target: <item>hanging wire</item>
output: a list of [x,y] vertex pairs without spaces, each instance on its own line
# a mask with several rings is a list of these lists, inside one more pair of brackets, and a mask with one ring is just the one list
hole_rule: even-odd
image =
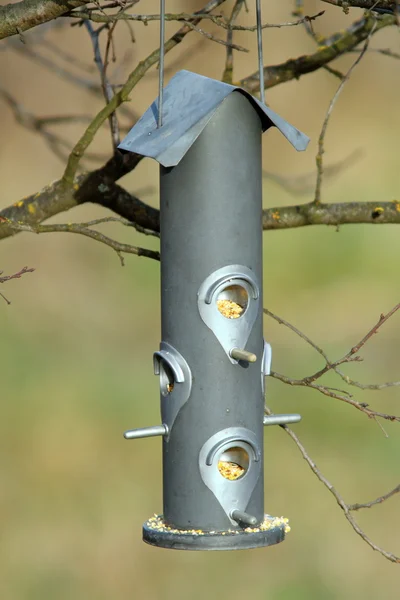
[[165,0],[160,0],[160,36],[159,77],[159,83],[158,106],[158,127],[162,127],[162,114],[163,98],[164,76],[164,56],[165,34]]
[[262,103],[265,104],[265,99],[264,76],[263,54],[262,39],[262,31],[261,8],[261,0],[256,0],[256,6],[257,28],[257,34],[258,56],[259,69],[260,91],[260,98]]

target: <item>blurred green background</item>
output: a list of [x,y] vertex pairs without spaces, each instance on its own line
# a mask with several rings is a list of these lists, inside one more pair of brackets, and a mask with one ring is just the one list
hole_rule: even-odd
[[[159,423],[158,382],[152,373],[152,352],[159,346],[159,265],[153,261],[127,256],[124,269],[110,249],[78,236],[55,234],[36,236],[25,234],[0,242],[1,266],[8,274],[28,265],[36,271],[1,287],[13,304],[0,303],[1,336],[0,473],[0,597],[9,600],[105,600],[121,598],[172,599],[218,597],[287,600],[395,598],[398,592],[399,569],[369,548],[352,530],[334,499],[311,472],[292,441],[277,427],[265,431],[266,512],[289,517],[292,530],[283,544],[267,549],[227,553],[170,552],[146,546],[141,540],[141,523],[162,507],[160,439],[126,442],[121,435],[125,429]],[[264,289],[266,306],[304,331],[333,358],[341,357],[380,317],[399,301],[400,236],[397,226],[346,226],[337,231],[323,227],[264,233]],[[326,139],[326,165],[333,164],[361,148],[357,163],[325,181],[323,201],[385,201],[397,199],[400,180],[398,162],[400,62],[371,52],[364,58],[336,105]],[[275,412],[301,412],[304,420],[294,428],[318,466],[349,503],[369,501],[399,484],[399,425],[384,422],[387,439],[377,424],[351,407],[307,389],[291,388],[271,379],[268,402]],[[272,130],[264,138],[264,168],[287,178],[313,172],[317,139],[324,115],[339,80],[322,71],[269,91],[267,98],[271,106],[312,138],[308,152],[298,155]],[[0,52],[1,84],[35,115],[77,113],[95,115],[103,102],[19,52],[15,41]],[[1,104],[2,145],[0,149],[1,207],[5,207],[62,175],[63,165],[38,136],[16,124],[7,105]],[[373,383],[399,379],[400,316],[396,316],[363,349],[364,362],[345,369],[357,380]],[[274,348],[273,370],[300,378],[323,366],[320,357],[291,332],[265,318],[265,336]],[[224,68],[224,48],[193,34],[167,57],[168,78],[181,67],[219,78]],[[157,45],[158,24],[134,25],[136,43],[132,44],[123,23],[117,30],[114,81],[118,82]],[[399,496],[356,516],[368,535],[379,545],[399,555]],[[40,36],[92,65],[90,43],[84,29],[65,24],[27,35],[30,46],[60,62]],[[273,64],[314,50],[313,41],[300,28],[268,29],[264,35],[266,63]],[[146,159],[122,184],[155,206],[158,202],[157,165]],[[321,2],[305,2],[307,14],[327,9],[316,28],[324,35],[348,26],[361,12],[353,10],[349,16]],[[355,390],[355,397],[384,412],[399,414],[399,390],[394,388],[378,392]],[[132,93],[130,108],[140,115],[157,94],[157,77],[154,69]],[[256,70],[255,37],[241,32],[234,40],[252,49],[249,55],[236,54],[235,79]],[[264,186],[265,207],[311,200],[313,191],[298,199],[266,178]],[[265,3],[265,21],[282,22],[291,20],[292,1]],[[118,239],[156,248],[155,241],[114,225],[102,229]],[[105,216],[107,210],[87,205],[53,220],[60,222]],[[384,30],[373,38],[372,47],[400,51],[398,31]],[[106,156],[110,154],[109,133],[105,127],[90,149]],[[202,2],[170,1],[167,11],[201,9]],[[85,127],[80,123],[62,130],[72,144]],[[137,12],[157,12],[157,1],[137,6]],[[334,64],[344,70],[355,60],[352,54]],[[242,24],[254,23],[253,6],[242,18]],[[86,79],[97,82],[95,67]],[[178,28],[169,22],[168,33]]]

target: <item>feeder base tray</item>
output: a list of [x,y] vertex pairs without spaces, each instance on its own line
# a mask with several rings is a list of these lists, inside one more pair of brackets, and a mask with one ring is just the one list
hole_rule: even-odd
[[222,532],[209,532],[198,530],[177,530],[165,525],[161,516],[152,517],[143,526],[143,540],[150,545],[171,549],[182,550],[241,550],[269,546],[282,542],[285,538],[285,532],[291,531],[286,519],[273,517],[266,515],[264,521],[259,527],[240,530],[230,530]]

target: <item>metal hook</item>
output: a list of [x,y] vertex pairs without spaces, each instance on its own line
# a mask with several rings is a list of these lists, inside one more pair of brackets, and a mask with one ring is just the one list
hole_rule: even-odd
[[164,76],[164,56],[165,34],[165,0],[160,0],[160,30],[159,71],[159,83],[158,106],[158,128],[162,127],[162,112],[163,98]]
[[259,70],[260,92],[260,99],[263,104],[265,104],[265,99],[264,76],[263,54],[262,39],[262,32],[261,9],[261,0],[256,0],[256,6],[257,28],[257,34],[258,56]]

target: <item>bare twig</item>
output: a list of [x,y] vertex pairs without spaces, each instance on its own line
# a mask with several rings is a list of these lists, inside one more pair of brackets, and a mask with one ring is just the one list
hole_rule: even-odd
[[337,390],[328,386],[315,383],[318,379],[328,372],[332,370],[338,374],[347,384],[359,387],[363,385],[363,389],[368,389],[375,390],[393,386],[399,386],[400,382],[392,382],[383,384],[371,385],[364,384],[359,385],[345,375],[338,369],[339,365],[356,360],[361,360],[356,355],[363,346],[396,311],[400,309],[400,303],[385,315],[381,315],[380,319],[362,339],[358,344],[357,344],[343,357],[334,362],[331,361],[323,350],[307,336],[294,326],[276,315],[267,309],[263,312],[279,323],[287,327],[307,343],[321,355],[324,359],[326,364],[323,368],[312,375],[301,379],[294,379],[282,374],[272,371],[271,376],[283,382],[292,386],[296,386],[309,387],[318,391],[328,397],[342,401],[351,405],[365,414],[370,418],[381,418],[391,421],[400,421],[400,417],[379,412],[368,408],[368,404],[354,400],[349,392],[342,390]]
[[8,219],[2,218],[2,222],[8,227],[13,230],[23,232],[28,232],[37,234],[59,232],[74,233],[86,236],[110,247],[116,252],[120,260],[122,267],[124,264],[123,253],[134,254],[134,255],[147,257],[156,260],[160,260],[159,252],[118,242],[97,231],[90,229],[92,225],[113,220],[109,218],[96,220],[86,223],[74,223],[47,225],[29,225],[19,222],[14,222]]
[[[105,14],[98,13],[96,8],[86,8],[75,10],[65,16],[76,18],[83,21],[88,20],[99,23],[109,23],[117,21],[132,21],[141,22],[145,25],[152,21],[157,21],[161,18],[159,14],[137,14],[125,13]],[[197,17],[210,21],[214,24],[224,29],[228,30],[247,31],[252,32],[256,31],[257,26],[249,26],[235,25],[221,15],[212,15],[205,13],[201,14],[201,12],[191,14],[182,12],[183,13],[168,13],[164,16],[166,21],[186,22]],[[306,22],[310,22],[323,15],[325,11],[321,11],[313,16],[305,16],[298,20],[294,21],[279,23],[268,23],[262,24],[262,29],[290,27],[295,27]]]
[[33,268],[23,267],[19,272],[9,275],[3,275],[3,271],[0,271],[0,284],[13,279],[19,278],[26,273],[34,272],[36,270]]
[[323,174],[323,163],[324,145],[325,137],[329,121],[334,107],[344,87],[356,66],[360,63],[368,48],[371,36],[372,36],[376,28],[376,22],[371,29],[361,52],[346,74],[343,78],[336,92],[331,100],[326,114],[323,123],[318,142],[318,151],[316,156],[317,176],[314,198],[314,203],[318,205],[321,201],[321,190]]
[[211,34],[196,26],[190,21],[185,21],[186,24],[193,30],[199,33],[208,39],[215,42],[228,47],[234,50],[241,51],[246,53],[250,52],[245,47],[235,44],[229,42],[216,37],[212,34]]
[[232,50],[233,34],[233,30],[232,26],[234,23],[240,12],[240,11],[244,4],[244,0],[236,0],[232,10],[229,22],[230,27],[228,28],[227,35],[227,44],[225,66],[222,78],[222,81],[229,84],[233,84],[233,54]]
[[[13,279],[19,278],[26,273],[33,272],[34,272],[34,268],[23,267],[19,272],[9,275],[3,275],[3,271],[0,271],[0,284],[4,283]],[[10,305],[11,303],[2,292],[0,292],[0,296],[4,299],[7,304]]]
[[367,503],[361,503],[363,504],[358,503],[347,506],[350,511],[355,511],[366,508],[370,508],[375,505],[382,503],[396,494],[400,492],[400,484],[387,493]]
[[347,12],[350,7],[358,8],[362,8],[368,10],[375,10],[377,11],[382,10],[392,12],[396,10],[397,3],[396,0],[333,0],[321,0],[327,3],[343,8]]
[[[310,23],[320,17],[324,15],[325,11],[321,11],[316,14],[311,16],[305,16],[296,21],[286,22],[275,24],[268,23],[260,25],[262,29],[276,28],[291,27],[295,27],[305,23]],[[248,31],[252,32],[256,31],[257,27],[256,25],[252,26],[230,25],[228,23],[224,23],[221,19],[218,23],[218,18],[214,18],[214,22],[222,27],[239,31]]]
[[326,396],[347,403],[363,413],[370,418],[374,419],[379,418],[393,422],[400,422],[400,416],[379,412],[368,408],[368,404],[354,400],[347,392],[338,392],[333,388],[311,382],[306,381],[307,378],[301,379],[293,379],[285,375],[272,371],[271,370],[270,376],[292,386],[299,386],[314,389]]
[[[323,485],[327,488],[334,497],[354,531],[375,551],[379,553],[391,562],[399,564],[400,562],[400,558],[392,553],[388,552],[374,543],[365,533],[360,527],[352,515],[350,510],[354,510],[354,505],[348,505],[330,481],[323,475],[307,452],[305,448],[293,430],[283,424],[282,427],[295,443],[303,457],[312,471]],[[267,408],[267,414],[271,413]]]
[[[105,100],[108,104],[112,100],[114,93],[112,88],[106,76],[106,72],[101,55],[99,41],[99,35],[100,31],[95,31],[91,23],[87,21],[85,25],[90,37],[92,43],[94,54],[94,59],[100,74],[101,80],[101,84]],[[120,140],[118,119],[115,111],[110,114],[108,118],[110,126],[111,136],[114,151],[119,144]]]
[[[357,344],[350,349],[343,357],[332,363],[328,361],[324,368],[307,378],[307,381],[312,382],[318,379],[330,370],[334,370],[341,365],[341,364],[360,360],[360,357],[356,356],[360,350],[372,336],[376,334],[384,323],[394,315],[400,308],[400,303],[399,303],[391,309],[386,315],[381,314],[378,321]],[[400,385],[400,382],[395,382],[391,385]],[[386,383],[384,387],[388,387]],[[349,383],[349,381],[344,380]]]

